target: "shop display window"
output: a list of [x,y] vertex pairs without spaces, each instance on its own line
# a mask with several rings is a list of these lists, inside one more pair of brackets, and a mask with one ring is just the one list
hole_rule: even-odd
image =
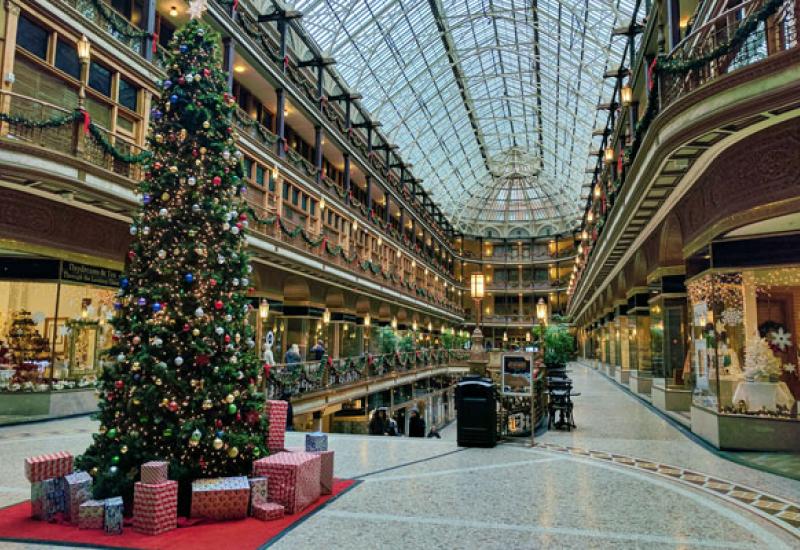
[[111,343],[114,291],[110,288],[61,282],[17,281],[0,281],[0,389],[7,391],[45,391],[92,386],[108,359],[105,355]]
[[797,368],[798,362],[797,332],[800,325],[796,312],[800,299],[800,267],[747,270],[733,273],[713,273],[700,275],[688,285],[692,316],[691,367],[696,383],[693,403],[698,406],[715,409],[720,413],[797,419],[797,398],[800,394],[800,381]]

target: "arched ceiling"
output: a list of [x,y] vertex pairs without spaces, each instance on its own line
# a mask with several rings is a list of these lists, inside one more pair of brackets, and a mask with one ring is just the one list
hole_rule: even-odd
[[[597,104],[611,95],[613,81],[602,78],[610,63],[619,64],[625,40],[611,38],[613,28],[630,22],[633,0],[297,0],[294,6],[303,13],[302,24],[320,47],[337,59],[336,69],[353,92],[361,93],[363,103],[391,142],[399,145],[401,158],[413,164],[413,171],[456,228],[472,234],[476,222],[499,222],[506,233],[520,226],[533,233],[544,224],[570,228],[576,224],[597,114]],[[516,159],[538,164],[527,169],[534,177],[508,178],[496,167],[507,160],[511,151]]]

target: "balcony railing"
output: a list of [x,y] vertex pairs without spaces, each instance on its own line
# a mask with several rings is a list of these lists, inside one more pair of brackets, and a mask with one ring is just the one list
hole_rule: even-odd
[[[98,135],[99,139],[90,131],[80,111],[70,110],[36,99],[9,92],[0,92],[0,100],[8,106],[5,115],[11,117],[4,123],[3,138],[38,146],[44,149],[68,155],[135,181],[142,177],[141,165],[120,160],[119,156],[114,156],[100,140],[112,145],[115,151],[121,155],[138,155],[144,152],[142,148],[118,136],[114,136],[106,129],[96,124],[92,125]],[[52,121],[50,125],[31,124],[31,121]]]
[[134,25],[123,15],[102,0],[61,0],[66,4],[78,11],[81,15],[107,32],[119,42],[137,54],[143,55],[147,33]]
[[422,299],[456,314],[461,314],[462,310],[457,303],[444,297],[441,292],[435,292],[417,285],[413,282],[402,278],[393,271],[386,270],[377,262],[373,262],[369,254],[362,257],[354,245],[351,251],[329,241],[327,236],[318,234],[306,229],[305,224],[300,224],[277,215],[277,213],[260,205],[250,202],[249,204],[257,218],[249,224],[249,229],[253,232],[281,242],[293,248],[306,252],[312,256],[323,257],[327,264],[332,264],[362,277],[368,278],[399,292],[417,299]]
[[[796,11],[796,0],[782,0],[774,15],[761,22],[755,21],[755,15],[771,0],[755,0],[740,4],[727,10],[693,31],[671,51],[666,61],[679,61],[690,64],[692,68],[687,71],[674,71],[665,72],[662,80],[661,91],[662,108],[707,83],[724,75],[757,62],[777,53],[797,46]],[[755,26],[742,42],[736,37],[746,31],[746,24]]]
[[393,375],[419,371],[426,369],[451,365],[452,363],[466,361],[469,357],[469,352],[464,350],[420,350],[379,355],[363,354],[359,356],[333,359],[326,356],[320,361],[274,365],[266,378],[266,389],[268,398],[279,398],[288,394],[294,396],[327,390],[338,389],[369,380],[375,380]]

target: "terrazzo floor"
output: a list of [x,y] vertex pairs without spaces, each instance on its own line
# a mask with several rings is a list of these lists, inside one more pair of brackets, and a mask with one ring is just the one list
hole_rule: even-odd
[[[537,439],[540,446],[532,449],[520,443],[507,443],[492,449],[463,449],[456,447],[454,423],[443,431],[441,440],[332,435],[328,444],[336,451],[336,476],[358,478],[359,484],[272,543],[275,549],[492,548],[648,548],[742,548],[765,549],[800,548],[797,528],[789,521],[779,521],[775,514],[794,515],[793,502],[800,502],[800,483],[732,463],[706,451],[631,396],[591,369],[573,364],[571,373],[578,396],[574,415],[579,428],[572,432],[550,432]],[[88,443],[94,425],[86,418],[0,429],[0,503],[9,504],[29,497],[21,466],[24,456],[63,449],[79,453]],[[288,433],[287,445],[302,445],[303,433]],[[0,548],[21,548],[26,546],[0,543]]]

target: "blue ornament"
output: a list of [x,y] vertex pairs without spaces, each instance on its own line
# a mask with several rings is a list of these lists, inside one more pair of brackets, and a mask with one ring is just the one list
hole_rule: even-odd
[[117,310],[121,310],[122,306],[123,305],[119,302],[115,302],[114,305],[114,309]]
[[137,373],[133,375],[133,379],[138,382],[140,379],[140,375]]
[[163,84],[164,89],[167,89],[171,87],[172,86],[172,82],[169,80],[165,80]]
[[178,96],[174,94],[170,96],[170,102],[173,104],[177,103],[178,97]]
[[121,288],[126,288],[129,286],[129,282],[128,278],[123,277],[120,281],[120,284]]
[[220,438],[222,438],[225,434],[226,433],[222,430],[218,430],[216,433],[216,436]]
[[187,283],[192,283],[194,279],[193,274],[191,273],[187,273],[184,278]]
[[157,302],[155,302],[152,304],[152,308],[153,312],[159,312],[162,308],[161,304]]
[[145,298],[144,297],[140,297],[137,301],[137,302],[139,306],[143,306],[146,305],[147,302]]
[[144,194],[142,200],[144,205],[150,204],[152,197],[148,194]]
[[185,44],[181,44],[179,47],[180,52],[182,53],[186,53],[188,50],[188,46]]
[[155,120],[157,120],[161,118],[162,117],[162,113],[161,111],[157,109],[153,109],[151,112],[151,117]]

